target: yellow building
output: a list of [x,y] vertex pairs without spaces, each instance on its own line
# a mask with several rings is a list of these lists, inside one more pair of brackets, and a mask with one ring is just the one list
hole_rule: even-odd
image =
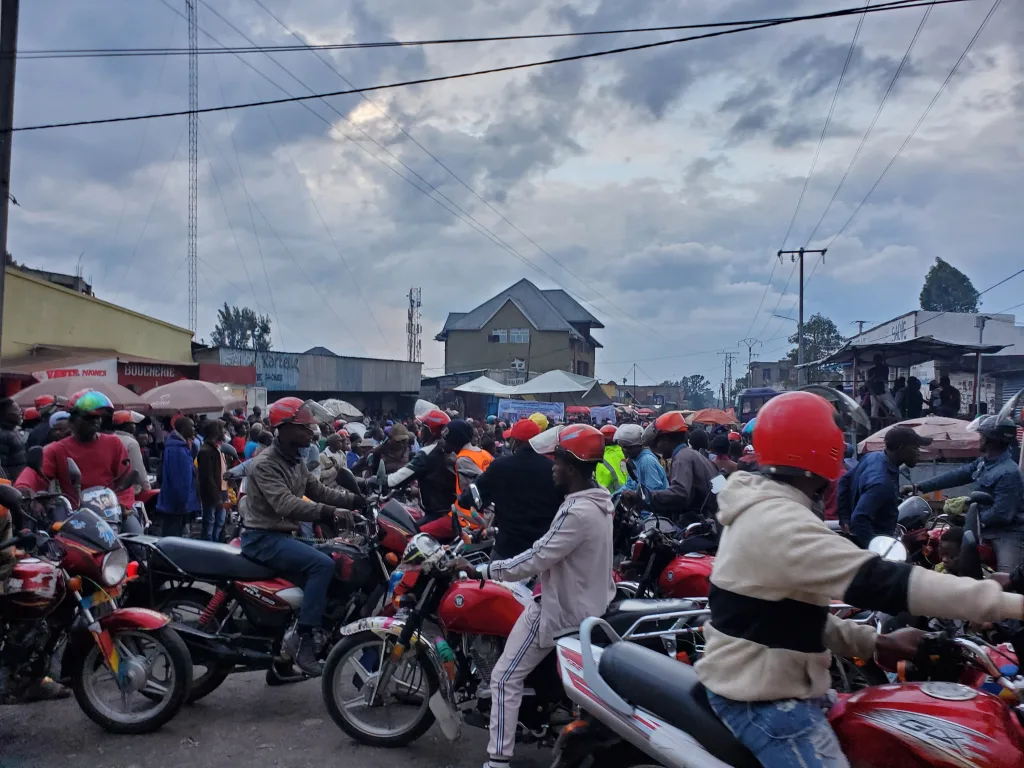
[[28,354],[37,345],[114,350],[124,355],[137,356],[174,363],[192,364],[191,331],[141,314],[102,300],[55,285],[7,266],[4,295],[2,344],[0,348],[0,358],[8,359]]

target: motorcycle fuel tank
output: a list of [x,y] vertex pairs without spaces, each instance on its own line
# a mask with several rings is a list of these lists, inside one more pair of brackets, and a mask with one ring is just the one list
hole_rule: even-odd
[[855,693],[830,711],[829,718],[852,765],[868,768],[875,766],[899,766],[907,768],[1008,768],[1021,766],[1024,750],[1024,730],[1009,706],[998,698],[957,683],[927,682],[872,687]]
[[710,577],[715,557],[699,553],[693,553],[679,556],[672,560],[661,573],[659,580],[660,597],[671,598],[707,597],[710,589]]
[[438,611],[438,618],[447,631],[465,634],[488,635],[507,637],[516,621],[524,609],[524,605],[510,588],[496,582],[456,581],[448,589],[441,601]]
[[0,593],[0,611],[6,619],[26,619],[39,617],[47,613],[51,607],[64,597],[66,586],[60,567],[47,561],[35,558],[26,558],[16,562]]

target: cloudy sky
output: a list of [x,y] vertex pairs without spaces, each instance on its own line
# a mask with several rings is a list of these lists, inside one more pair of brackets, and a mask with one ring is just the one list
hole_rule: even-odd
[[[469,310],[524,275],[543,288],[564,286],[605,322],[597,376],[620,379],[637,362],[639,382],[699,373],[720,381],[721,351],[753,336],[762,360],[783,356],[795,324],[771,316],[796,312],[791,263],[773,264],[803,187],[858,21],[854,17],[804,23],[566,64],[331,99],[203,115],[199,143],[199,331],[207,339],[222,301],[258,307],[273,318],[275,348],[297,351],[321,344],[341,353],[404,357],[405,296],[410,286],[423,287],[425,372],[435,374],[444,354],[433,338],[449,311]],[[1005,0],[903,155],[842,234],[831,242],[913,128],[993,3],[989,0],[934,7],[860,157],[815,232],[924,14],[921,8],[874,14],[865,20],[821,153],[785,248],[831,246],[824,265],[808,260],[807,313],[824,312],[847,334],[857,318],[880,322],[915,308],[923,276],[936,256],[965,271],[980,291],[1023,266],[1024,2]],[[187,326],[187,120],[171,119],[21,133],[15,136],[9,249],[19,261],[72,272],[79,262],[100,297]],[[288,29],[317,44],[610,29],[742,19],[850,7],[860,0],[733,0],[714,4],[692,0],[455,0],[427,4],[392,0],[200,0],[200,46],[296,44]],[[310,52],[200,57],[200,106],[268,99],[361,86],[502,66],[680,36],[660,33],[431,47],[353,50]],[[15,125],[187,109],[187,59],[162,57],[20,60]],[[185,47],[184,0],[34,0],[22,4],[20,49]],[[1023,276],[985,295],[983,307],[994,312],[1019,303]]]

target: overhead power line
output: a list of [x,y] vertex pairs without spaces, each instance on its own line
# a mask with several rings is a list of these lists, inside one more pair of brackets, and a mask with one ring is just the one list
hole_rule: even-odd
[[[310,44],[303,41],[297,45],[261,46],[257,45],[224,47],[198,48],[197,53],[201,55],[236,54],[350,50],[401,47],[418,47],[444,45],[606,36],[624,34],[651,33],[744,26],[797,20],[803,17],[785,16],[742,20],[588,31],[542,33],[419,40]],[[37,59],[188,55],[189,48],[166,47],[158,48],[113,48],[27,49],[18,52],[17,59]],[[878,8],[896,7],[916,0],[896,0],[880,4]]]
[[[603,57],[632,51],[647,50],[675,44],[719,37],[755,30],[764,29],[798,22],[842,17],[862,13],[897,10],[934,5],[970,2],[975,0],[928,0],[928,2],[908,3],[893,3],[865,8],[846,9],[790,18],[785,20],[734,28],[662,41],[518,64],[473,71],[322,93],[253,102],[202,108],[194,111],[199,114],[204,114],[256,107],[291,103],[440,82],[462,79],[484,75],[523,70],[550,65]],[[175,110],[157,113],[41,124],[14,127],[12,131],[17,132],[118,123],[182,116],[189,114],[189,110]]]

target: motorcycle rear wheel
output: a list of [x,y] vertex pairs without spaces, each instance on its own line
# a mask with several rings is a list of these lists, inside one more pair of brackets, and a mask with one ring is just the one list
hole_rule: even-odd
[[[212,596],[207,592],[194,588],[176,590],[157,605],[156,610],[169,616],[173,621],[201,629],[198,625],[198,619]],[[201,667],[195,667],[192,687],[187,700],[189,705],[207,696],[219,687],[224,682],[234,669],[233,663]],[[223,618],[223,607],[214,618],[219,623]]]
[[[412,649],[407,650],[401,663],[413,665],[404,668],[403,673],[412,672],[414,689],[407,697],[420,697],[419,707],[412,722],[390,732],[359,721],[352,713],[360,702],[361,692],[347,701],[343,701],[342,685],[360,675],[355,670],[362,668],[362,654],[386,643],[385,658],[396,638],[382,638],[368,630],[344,637],[336,644],[327,658],[322,678],[322,695],[329,714],[336,724],[348,735],[360,743],[371,746],[392,748],[405,746],[418,739],[433,725],[435,718],[427,705],[430,696],[437,692],[439,684],[434,668]],[[377,712],[389,709],[386,705],[368,710]],[[375,674],[376,670],[363,669],[363,673]],[[392,684],[399,679],[397,672]],[[381,655],[378,650],[375,662]]]

